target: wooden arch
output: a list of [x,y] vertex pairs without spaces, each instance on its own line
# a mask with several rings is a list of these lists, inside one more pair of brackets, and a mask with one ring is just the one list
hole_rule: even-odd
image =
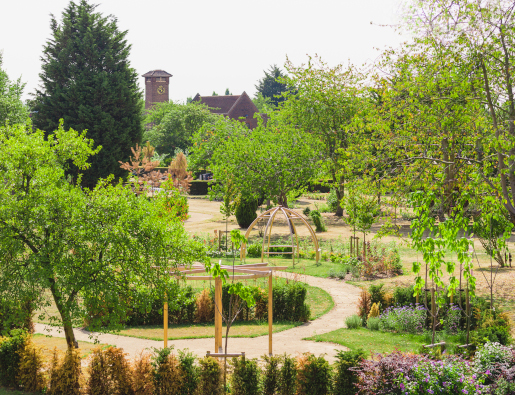
[[[293,264],[295,264],[295,251],[299,259],[299,241],[296,227],[293,220],[299,219],[309,230],[315,249],[315,253],[316,263],[318,264],[320,257],[320,250],[317,238],[315,232],[303,216],[292,210],[282,206],[279,206],[266,211],[257,217],[248,228],[245,237],[247,240],[253,227],[262,219],[268,219],[263,236],[261,260],[263,263],[265,255],[269,256],[275,254],[292,254]],[[290,234],[291,245],[270,245],[271,234],[274,222],[280,212],[285,218],[289,228]],[[287,252],[271,252],[270,249],[274,247],[291,247],[292,249],[291,253]],[[246,253],[246,244],[243,244],[240,251],[240,258],[244,260]]]

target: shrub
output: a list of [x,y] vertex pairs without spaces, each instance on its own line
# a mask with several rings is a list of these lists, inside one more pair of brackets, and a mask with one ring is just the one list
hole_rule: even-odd
[[328,362],[322,357],[324,356],[316,357],[311,354],[304,354],[303,356],[298,358],[297,362],[298,366],[297,381],[297,393],[304,395],[322,395],[329,394],[331,390],[331,369]]
[[161,188],[164,188],[166,192],[165,195],[164,205],[164,209],[169,212],[172,216],[177,217],[182,221],[188,220],[188,212],[189,208],[187,198],[180,195],[180,190],[173,185],[173,179],[169,173],[169,179],[162,184],[161,183]]
[[348,329],[357,329],[362,327],[362,318],[357,315],[353,315],[345,318],[345,323]]
[[379,317],[380,314],[379,307],[378,303],[373,303],[369,313],[368,315],[368,319],[373,318]]
[[367,321],[367,325],[368,329],[373,330],[379,330],[380,328],[380,318],[378,317],[369,317]]
[[330,212],[336,212],[339,205],[339,202],[336,194],[336,190],[333,188],[331,188],[331,189],[328,196],[327,197],[327,204],[330,210]]
[[448,395],[485,393],[485,387],[481,378],[470,375],[470,368],[466,362],[457,358],[447,359],[448,360],[432,361],[426,361],[415,365],[409,372],[401,373],[399,377],[399,384],[401,389],[405,389],[406,393],[422,394],[437,394]]
[[265,365],[263,377],[263,391],[264,395],[274,395],[278,389],[279,385],[279,374],[280,376],[279,365],[281,358],[278,356],[270,356],[264,355],[263,358]]
[[338,271],[337,271],[331,268],[328,273],[328,277],[330,278],[334,278],[343,279],[345,278],[348,272],[347,268],[344,269],[346,270]]
[[235,214],[238,225],[242,228],[248,228],[257,217],[256,211],[258,207],[256,199],[241,197],[235,211]]
[[242,356],[237,358],[232,358],[231,364],[233,368],[233,372],[230,379],[231,387],[231,393],[238,395],[259,395],[261,390],[260,385],[260,371],[256,359],[248,359]]
[[81,388],[84,380],[82,375],[80,354],[78,349],[67,350],[64,357],[61,360],[55,348],[50,365],[49,373],[50,379],[50,387],[48,393],[50,395],[81,395]]
[[375,304],[382,306],[386,305],[385,304],[385,297],[386,293],[384,289],[383,288],[384,284],[381,284],[377,285],[371,285],[368,290],[370,295],[371,303],[371,304]]
[[362,289],[359,300],[358,301],[358,316],[362,318],[363,323],[365,322],[368,316],[371,306],[371,297],[369,293],[364,289]]
[[425,327],[426,315],[427,315],[425,307],[420,305],[417,306],[413,305],[412,306],[392,307],[385,310],[380,317],[380,329],[386,331],[395,331],[415,334],[416,333],[421,333]]
[[514,382],[510,382],[503,377],[502,376],[495,384],[495,388],[492,393],[494,395],[511,395],[515,393],[515,384]]
[[154,395],[155,391],[153,377],[153,368],[151,364],[150,355],[147,353],[141,353],[135,360],[133,366],[133,386],[135,395]]
[[304,208],[302,212],[304,216],[309,217],[310,215],[311,209],[309,207],[305,207],[307,208]]
[[86,390],[87,395],[121,394],[126,395],[130,395],[134,394],[132,382],[132,374],[129,363],[122,349],[113,347],[109,347],[104,350],[98,346],[93,352],[90,364],[88,368],[89,374],[89,378]]
[[499,326],[492,326],[494,327],[480,328],[475,331],[471,332],[471,343],[478,348],[484,344],[488,342],[497,342],[505,346],[511,344],[511,335],[507,327]]
[[196,303],[195,322],[201,323],[205,322],[209,322],[213,320],[214,316],[214,304],[212,300],[208,289],[204,289],[201,293],[196,296]]
[[34,311],[33,303],[31,299],[23,301],[14,300],[11,298],[6,299],[0,299],[0,333],[4,334],[15,329],[21,329],[26,331],[29,333],[34,333],[34,324],[32,318]]
[[196,393],[199,382],[199,368],[195,364],[196,357],[192,353],[185,350],[179,350],[179,365],[184,375],[184,379],[183,384],[181,390],[181,395],[193,395]]
[[317,210],[312,210],[310,213],[310,217],[315,225],[316,229],[316,232],[326,232],[326,228],[322,217],[319,211]]
[[206,357],[199,360],[200,370],[199,381],[199,385],[198,390],[200,394],[206,394],[219,395],[223,394],[223,369],[220,364],[217,360],[211,357]]
[[24,391],[31,392],[41,392],[46,386],[46,378],[43,372],[44,367],[43,356],[41,349],[35,346],[31,339],[28,339],[23,350],[19,353],[20,357],[20,362],[18,372],[18,381]]
[[371,360],[363,360],[357,370],[359,379],[357,384],[358,390],[357,394],[362,395],[367,395],[371,394],[380,395],[403,395],[406,393],[401,388],[399,384],[399,378],[401,375],[409,375],[412,369],[415,365],[427,360],[426,356],[413,354],[405,354],[397,351],[387,355],[377,354],[375,358]]
[[267,293],[261,287],[257,287],[253,289],[252,294],[254,298],[255,302],[254,309],[254,315],[255,319],[260,320],[265,320],[268,316],[268,304]]
[[179,363],[176,357],[172,352],[172,347],[167,347],[169,348],[154,349],[154,355],[152,363],[154,369],[153,373],[155,390],[156,395],[180,395],[185,379],[185,375],[179,364]]
[[337,360],[334,367],[333,395],[353,395],[357,392],[356,384],[358,381],[358,376],[356,372],[349,370],[349,368],[356,368],[367,356],[365,351],[360,349],[352,351],[338,351],[336,356]]
[[474,372],[477,374],[485,374],[485,372],[489,372],[489,376],[488,381],[490,382],[496,378],[499,377],[501,365],[510,366],[514,363],[512,351],[507,347],[495,342],[487,342],[482,347],[477,350],[474,356]]
[[260,243],[256,243],[248,245],[247,246],[247,255],[252,258],[260,258],[262,253],[262,244]]
[[297,366],[296,359],[285,354],[282,360],[282,364],[279,375],[278,386],[278,395],[293,395],[297,393]]
[[452,304],[446,310],[446,314],[444,320],[444,327],[447,333],[452,334],[457,334],[460,326],[460,321],[462,313],[460,308],[456,305]]
[[278,320],[298,321],[305,322],[309,320],[310,314],[309,308],[305,302],[307,293],[307,288],[304,283],[294,282],[290,282],[284,285],[273,286],[273,311],[274,317]]
[[0,384],[9,387],[17,387],[18,383],[17,377],[21,360],[21,354],[25,348],[29,340],[27,333],[20,329],[11,330],[9,337],[4,337],[0,338]]

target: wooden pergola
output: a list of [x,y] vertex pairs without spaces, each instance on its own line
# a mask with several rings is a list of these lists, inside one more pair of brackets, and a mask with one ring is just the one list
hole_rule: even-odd
[[[300,220],[307,228],[310,233],[314,246],[316,263],[318,264],[320,257],[320,250],[317,238],[315,232],[304,217],[296,212],[288,208],[281,206],[279,206],[268,210],[258,216],[248,228],[245,237],[248,240],[251,231],[260,220],[265,220],[267,223],[263,235],[261,261],[264,262],[265,255],[269,256],[274,254],[278,255],[288,254],[292,254],[293,266],[295,263],[295,254],[299,259],[299,240],[296,227],[293,221],[296,220]],[[282,214],[286,220],[289,229],[289,233],[291,244],[279,245],[270,245],[272,229],[278,214]],[[289,247],[293,250],[290,252],[282,252],[270,251],[270,249],[276,247]],[[244,260],[246,253],[246,244],[243,244],[240,251],[240,258]]]
[[[268,315],[269,337],[269,355],[272,355],[272,337],[273,315],[273,301],[272,278],[274,270],[283,270],[288,268],[279,266],[269,267],[267,262],[262,263],[235,265],[220,265],[222,269],[226,269],[229,274],[229,280],[247,280],[268,277]],[[210,275],[199,275],[206,272],[205,266],[198,262],[189,267],[182,266],[175,269],[175,271],[168,273],[179,279],[197,281],[215,280],[215,353],[222,353],[222,348],[222,279],[219,277],[214,278]],[[168,302],[164,303],[164,347],[168,346]]]

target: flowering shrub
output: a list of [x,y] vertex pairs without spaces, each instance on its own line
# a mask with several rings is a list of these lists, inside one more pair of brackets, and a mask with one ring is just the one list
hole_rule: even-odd
[[487,387],[483,383],[482,378],[475,374],[471,374],[469,363],[457,358],[453,358],[441,361],[425,361],[414,366],[409,372],[399,374],[398,385],[405,394],[440,394],[444,395],[465,394],[483,394],[488,393]]
[[380,316],[380,329],[384,331],[392,331],[412,333],[420,333],[424,330],[426,317],[426,309],[421,305],[407,305],[409,306],[395,307],[391,307],[385,310]]
[[500,375],[503,368],[510,368],[514,361],[512,350],[496,342],[489,342],[484,344],[484,346],[477,350],[474,357],[474,372],[477,374],[484,374],[488,382],[489,382]]
[[451,334],[456,334],[459,329],[460,320],[461,316],[461,310],[458,305],[451,304],[444,319],[444,327],[447,332]]
[[414,354],[405,354],[397,351],[387,355],[378,354],[374,356],[374,360],[366,360],[362,361],[358,368],[353,370],[358,372],[359,381],[356,385],[358,389],[357,394],[362,395],[405,395],[406,391],[401,389],[398,377],[402,374],[409,375],[413,367],[425,361],[429,361],[426,356]]

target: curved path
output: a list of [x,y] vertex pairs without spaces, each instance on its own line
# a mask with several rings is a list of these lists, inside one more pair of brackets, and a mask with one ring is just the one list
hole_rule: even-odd
[[[294,328],[273,334],[273,355],[286,354],[296,355],[305,352],[310,352],[316,355],[325,354],[330,363],[334,361],[335,350],[346,350],[345,347],[331,343],[301,340],[307,337],[332,331],[345,326],[344,321],[345,317],[355,314],[360,289],[344,282],[331,279],[302,275],[295,278],[312,286],[322,288],[330,294],[334,302],[334,307],[330,312],[315,320]],[[77,340],[90,341],[96,338],[99,342],[123,348],[132,358],[146,348],[163,347],[163,342],[108,334],[91,333],[82,329],[74,329]],[[228,338],[228,352],[245,352],[249,358],[258,358],[268,352],[268,335],[254,338]],[[207,350],[214,351],[214,338],[201,339],[169,340],[169,345],[174,345],[175,349],[187,349],[199,356],[205,356]],[[64,333],[56,327],[52,327],[41,324],[35,324],[35,329],[37,333],[47,334],[58,337],[64,337]],[[292,278],[293,274],[284,272],[275,272],[277,276]],[[225,345],[225,338],[222,343]]]

